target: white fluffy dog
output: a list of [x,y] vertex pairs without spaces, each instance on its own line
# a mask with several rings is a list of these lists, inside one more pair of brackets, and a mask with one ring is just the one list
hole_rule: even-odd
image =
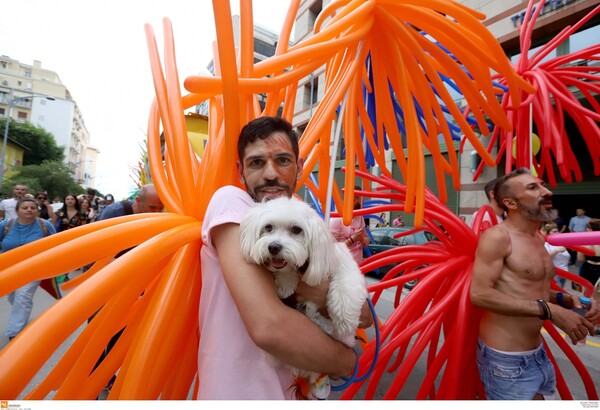
[[[279,297],[283,299],[293,294],[300,279],[310,286],[317,285],[329,279],[330,283],[327,299],[328,318],[321,315],[316,304],[309,301],[298,308],[327,333],[350,347],[354,346],[356,330],[358,326],[362,306],[367,296],[366,282],[346,245],[335,240],[327,225],[309,205],[297,199],[278,198],[270,201],[258,204],[248,210],[240,225],[242,253],[249,262],[263,265],[273,273]],[[318,378],[318,374],[294,369],[294,374],[307,378],[311,384]]]

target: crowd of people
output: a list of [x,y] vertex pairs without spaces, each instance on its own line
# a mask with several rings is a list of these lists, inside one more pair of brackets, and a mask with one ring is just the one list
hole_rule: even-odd
[[[90,188],[82,195],[67,194],[62,199],[62,205],[55,209],[52,205],[61,202],[57,197],[51,204],[47,191],[38,192],[34,195],[30,194],[27,185],[15,184],[11,197],[0,201],[0,253],[9,251],[44,237],[118,215],[124,207],[134,208],[131,213],[142,212],[161,212],[163,207],[152,184],[143,186],[134,201],[120,201],[115,203],[112,193],[103,197],[97,196],[96,190]],[[11,307],[5,335],[11,340],[19,334],[28,323],[33,307],[33,296],[42,281],[34,281],[12,292],[6,297]],[[56,278],[58,284],[69,279],[67,273]]]

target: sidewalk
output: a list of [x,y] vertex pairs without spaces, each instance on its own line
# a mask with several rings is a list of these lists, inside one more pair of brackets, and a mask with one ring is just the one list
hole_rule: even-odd
[[[29,384],[22,394],[16,399],[21,400],[37,385],[44,379],[56,364],[60,358],[77,337],[83,330],[87,323],[83,323],[75,332],[68,337],[54,354],[47,360],[38,373],[34,376]],[[52,306],[57,301],[45,291],[39,287],[34,296],[34,303],[30,321],[31,322]],[[9,342],[8,338],[4,333],[10,312],[11,307],[6,296],[1,298],[0,303],[0,327],[1,331],[0,338],[0,350],[4,348]],[[70,280],[81,274],[81,270],[76,270],[69,273]],[[61,290],[63,296],[70,292]]]

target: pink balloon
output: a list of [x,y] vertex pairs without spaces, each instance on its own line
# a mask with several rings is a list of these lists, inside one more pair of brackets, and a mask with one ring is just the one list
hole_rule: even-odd
[[586,232],[582,232],[564,233],[549,235],[546,237],[546,241],[550,244],[556,246],[572,246],[595,245],[600,244],[600,231],[590,231]]

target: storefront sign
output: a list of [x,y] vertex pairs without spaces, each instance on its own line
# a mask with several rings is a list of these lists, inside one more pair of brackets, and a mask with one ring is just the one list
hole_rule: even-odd
[[[542,16],[547,13],[561,8],[571,3],[573,3],[577,0],[546,0],[546,1],[540,14]],[[511,17],[511,21],[512,21],[515,28],[520,24],[522,24],[525,16],[526,10],[520,13]],[[532,15],[535,11],[536,7],[534,6],[532,10]]]

